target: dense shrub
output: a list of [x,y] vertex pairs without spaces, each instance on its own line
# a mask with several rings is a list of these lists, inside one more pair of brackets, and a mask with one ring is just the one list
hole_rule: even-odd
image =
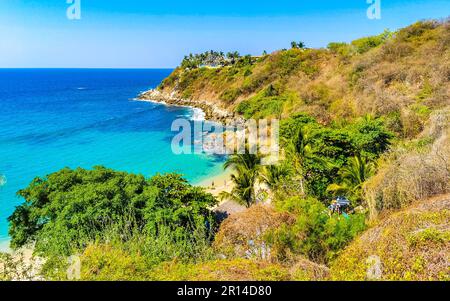
[[223,259],[221,260],[209,261],[197,264],[182,264],[174,262],[166,263],[162,264],[151,272],[151,279],[163,281],[285,281],[289,280],[300,281],[314,281],[327,280],[329,277],[329,269],[322,265],[316,264],[305,259],[298,260],[296,264],[292,266],[275,263],[271,263],[267,261],[260,261],[244,259]]
[[285,224],[277,229],[272,230],[266,237],[268,243],[274,256],[275,256],[281,261],[291,260],[299,255],[307,257],[315,262],[328,262],[334,258],[346,245],[352,241],[354,237],[365,229],[365,216],[362,214],[354,214],[346,218],[340,215],[330,215],[326,207],[320,202],[312,198],[304,199],[295,197],[279,203],[281,210],[287,211],[295,216],[295,223],[291,225]]
[[150,267],[143,256],[139,254],[132,254],[121,249],[107,244],[105,245],[91,245],[86,248],[81,256],[81,280],[98,281],[145,281],[150,279]]
[[410,26],[400,30],[396,35],[396,39],[401,41],[412,42],[422,42],[428,39],[433,37],[434,31],[432,31],[439,26],[439,22],[435,21],[420,21]]
[[228,103],[231,103],[235,101],[241,94],[242,93],[240,89],[230,89],[223,92],[220,97],[221,99]]
[[[163,279],[163,275],[157,276],[152,269],[157,269],[162,263],[175,261],[182,265],[194,264],[214,259],[215,257],[210,246],[210,240],[201,233],[187,234],[182,237],[173,233],[169,227],[163,229],[157,235],[145,235],[137,233],[129,240],[125,242],[121,241],[113,240],[106,242],[98,242],[90,244],[80,255],[81,265],[81,280],[88,280],[127,281],[134,280],[145,281]],[[56,279],[64,279],[64,274],[56,276]],[[54,268],[47,270],[54,271]]]
[[273,117],[280,118],[283,111],[284,104],[295,99],[295,95],[289,94],[284,94],[278,95],[279,92],[271,85],[257,95],[253,97],[242,102],[237,106],[236,111],[241,114],[247,119],[251,118],[258,119]]
[[386,31],[379,35],[375,36],[366,37],[352,41],[352,45],[355,47],[357,52],[361,54],[366,52],[373,48],[374,48],[382,44],[392,36],[392,34],[390,31],[386,30]]
[[330,51],[343,57],[348,57],[352,55],[355,51],[353,46],[346,43],[340,42],[342,43],[336,42],[331,42],[333,43],[329,43],[327,47]]
[[358,151],[370,156],[376,157],[387,151],[391,143],[391,139],[395,136],[387,130],[382,119],[374,119],[369,116],[366,116],[349,125],[345,129],[351,140],[353,147]]
[[106,240],[109,234],[126,240],[136,233],[148,233],[148,235],[158,235],[163,227],[169,227],[173,237],[182,237],[206,226],[206,222],[212,218],[209,210],[216,202],[213,196],[204,192],[201,188],[192,187],[177,174],[158,175],[147,181],[143,176],[118,172],[97,166],[94,170],[77,169],[73,170],[67,168],[43,178],[37,178],[25,189],[18,192],[25,199],[25,203],[17,207],[9,219],[10,225],[11,246],[16,249],[34,241],[36,252],[45,255],[68,255],[87,246],[90,242]]

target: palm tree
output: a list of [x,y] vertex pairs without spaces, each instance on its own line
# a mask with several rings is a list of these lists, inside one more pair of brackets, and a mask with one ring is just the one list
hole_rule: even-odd
[[241,167],[236,167],[236,173],[231,175],[231,178],[234,184],[234,186],[231,192],[221,192],[218,197],[222,200],[230,199],[240,204],[244,205],[248,208],[252,206],[255,202],[256,198],[255,190],[255,186],[257,177],[257,172],[254,170],[247,170]]
[[330,168],[333,166],[331,162],[323,157],[316,155],[316,154],[312,146],[314,141],[306,127],[300,127],[296,132],[291,139],[285,141],[286,148],[285,148],[287,156],[297,174],[298,174],[295,180],[297,180],[300,186],[300,190],[303,195],[305,193],[304,182],[306,176],[304,166],[305,161]]
[[301,158],[304,158],[311,157],[313,153],[312,150],[311,144],[312,140],[306,128],[302,127],[303,128],[299,128],[297,132],[294,136],[290,141],[288,148],[289,150],[293,152]]
[[261,170],[261,157],[256,154],[251,154],[246,150],[245,154],[235,154],[230,156],[224,165],[224,169],[233,168],[235,171],[231,178],[235,185],[230,193],[226,192],[222,192],[219,196],[220,199],[230,199],[249,207],[255,202],[256,198],[255,189],[255,185],[259,177]]
[[305,43],[301,41],[297,42],[293,41],[292,43],[291,41],[291,48],[296,49],[304,49],[306,45],[305,44]]
[[277,199],[280,199],[282,194],[288,190],[289,188],[287,184],[288,180],[292,174],[293,170],[291,166],[286,162],[288,161],[284,161],[277,165],[266,166],[261,173],[260,177],[263,183],[265,183],[274,194]]
[[230,156],[224,164],[224,169],[227,169],[233,167],[241,167],[248,170],[254,169],[258,169],[260,167],[261,161],[261,156],[257,154],[250,154],[248,149],[247,148],[244,154],[235,154]]
[[300,185],[300,189],[303,195],[305,193],[304,186],[304,171],[303,164],[304,160],[309,159],[314,159],[315,157],[311,145],[312,141],[308,133],[305,128],[299,128],[296,134],[293,138],[288,141],[287,142],[286,152],[288,157],[291,161],[293,167],[298,174],[298,180]]
[[235,64],[237,59],[241,56],[240,55],[239,52],[235,51],[233,52],[229,52],[227,53],[227,57],[231,62],[231,64]]
[[306,46],[307,45],[303,42],[301,41],[297,43],[297,48],[302,49],[304,49]]
[[348,164],[341,169],[339,173],[341,180],[341,184],[333,184],[328,187],[327,190],[336,194],[346,194],[353,197],[358,201],[361,199],[361,194],[362,186],[370,177],[374,175],[376,167],[374,162],[367,158],[362,156],[361,154],[358,154],[349,160]]

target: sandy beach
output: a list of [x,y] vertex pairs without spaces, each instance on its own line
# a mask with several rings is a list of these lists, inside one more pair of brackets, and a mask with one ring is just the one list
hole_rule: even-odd
[[210,177],[196,184],[198,186],[204,187],[207,191],[215,196],[217,196],[224,191],[229,192],[233,189],[233,184],[230,177],[234,170],[230,169],[225,171],[218,175]]

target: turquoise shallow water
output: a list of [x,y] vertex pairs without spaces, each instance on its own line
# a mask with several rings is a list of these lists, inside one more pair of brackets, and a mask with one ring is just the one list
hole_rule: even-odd
[[119,170],[142,174],[149,177],[158,172],[177,172],[183,174],[193,184],[200,182],[209,176],[220,174],[224,159],[205,155],[173,155],[170,145],[173,134],[170,130],[172,120],[181,117],[190,118],[193,113],[192,109],[169,107],[153,103],[134,101],[133,99],[138,93],[157,86],[172,70],[116,70],[38,69],[0,70],[0,184],[4,184],[0,188],[0,243],[8,239],[7,231],[8,227],[7,218],[22,200],[15,195],[18,190],[25,187],[35,176],[44,176],[65,167],[78,167],[91,168],[96,165],[100,165]]

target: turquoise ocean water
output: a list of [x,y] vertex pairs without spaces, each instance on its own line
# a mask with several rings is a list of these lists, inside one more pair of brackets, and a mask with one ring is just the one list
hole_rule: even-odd
[[170,131],[172,121],[180,117],[192,118],[193,110],[188,108],[171,107],[147,102],[141,102],[133,100],[139,93],[157,86],[172,70],[110,70],[82,69],[2,69],[0,73],[0,245],[4,245],[8,238],[8,229],[7,218],[23,200],[15,196],[18,190],[27,186],[34,177],[46,175],[65,167],[75,167],[91,168],[96,165],[101,165],[118,170],[142,174],[149,177],[158,172],[177,172],[183,174],[193,185],[212,175],[221,173],[223,159],[205,155],[174,155],[171,150],[171,139],[176,134]]

